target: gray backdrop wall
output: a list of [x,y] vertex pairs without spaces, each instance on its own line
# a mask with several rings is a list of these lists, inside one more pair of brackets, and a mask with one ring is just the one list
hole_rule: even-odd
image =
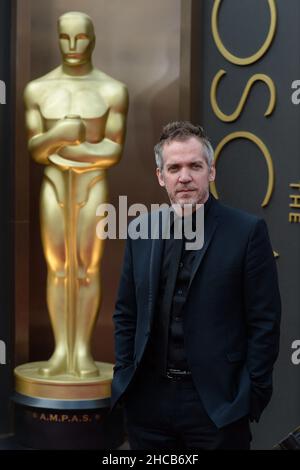
[[[300,207],[292,208],[293,201],[290,195],[300,195],[300,188],[291,188],[290,184],[300,184],[300,107],[292,103],[292,82],[300,78],[300,2],[296,0],[279,0],[270,2],[259,0],[221,0],[218,18],[218,29],[221,42],[226,49],[237,57],[245,58],[259,51],[266,41],[271,22],[269,3],[276,8],[275,33],[271,43],[259,60],[246,65],[234,64],[224,56],[223,51],[213,35],[212,19],[213,9],[219,2],[212,0],[205,0],[202,4],[202,10],[199,19],[198,41],[201,46],[198,58],[198,81],[200,89],[200,98],[195,107],[199,115],[194,117],[202,122],[215,147],[227,136],[239,131],[248,131],[264,142],[274,166],[274,189],[266,207],[261,207],[268,183],[267,165],[262,152],[255,143],[245,139],[236,139],[227,144],[220,153],[217,166],[217,188],[220,199],[224,202],[264,217],[268,225],[273,248],[279,255],[277,259],[283,310],[281,336],[281,349],[274,376],[274,395],[258,426],[253,424],[254,448],[270,448],[300,424],[300,365],[292,363],[291,356],[294,351],[291,347],[294,340],[300,340],[300,218],[295,222],[290,221],[291,213],[300,214]],[[224,114],[230,115],[235,111],[248,81],[256,74],[264,74],[272,80],[276,94],[274,109],[268,116],[264,115],[268,107],[270,96],[270,88],[260,80],[254,83],[243,108],[234,121],[226,123],[220,119],[216,104]],[[214,78],[221,69],[227,73],[218,84],[215,101],[210,99],[211,89]]]

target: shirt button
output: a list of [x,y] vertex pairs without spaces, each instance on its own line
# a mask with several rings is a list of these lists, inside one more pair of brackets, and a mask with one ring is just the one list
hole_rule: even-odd
[[180,289],[176,292],[180,295],[184,294],[183,293],[182,289]]
[[182,269],[184,265],[183,262],[180,262],[179,268],[180,267]]
[[177,316],[175,317],[175,321],[180,321],[181,319],[181,317]]

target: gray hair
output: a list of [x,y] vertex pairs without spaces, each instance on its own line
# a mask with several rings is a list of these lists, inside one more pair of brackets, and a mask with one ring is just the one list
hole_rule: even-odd
[[183,141],[187,140],[192,137],[196,137],[202,144],[204,149],[204,157],[210,169],[212,165],[214,160],[214,151],[212,146],[202,127],[198,125],[194,125],[188,121],[176,121],[168,124],[163,128],[159,141],[154,148],[155,158],[157,167],[162,171],[163,169],[163,148],[165,144],[174,141]]

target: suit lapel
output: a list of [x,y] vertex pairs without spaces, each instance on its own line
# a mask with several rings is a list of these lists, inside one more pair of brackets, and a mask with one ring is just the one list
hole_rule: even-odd
[[151,250],[149,272],[149,285],[148,308],[149,316],[150,320],[152,319],[159,285],[161,264],[164,245],[164,240],[162,236],[166,227],[166,224],[168,221],[170,209],[166,208],[161,210],[154,213],[150,223],[154,225],[153,226],[151,237],[151,244],[152,242]]
[[218,203],[213,199],[211,203],[211,206],[204,221],[204,244],[202,248],[198,250],[195,257],[194,264],[192,271],[188,288],[190,288],[192,282],[203,260],[205,254],[207,250],[212,239],[218,224],[218,216],[217,211]]

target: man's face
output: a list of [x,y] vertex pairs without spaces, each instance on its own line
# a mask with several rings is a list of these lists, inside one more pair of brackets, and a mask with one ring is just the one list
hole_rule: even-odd
[[213,166],[209,169],[204,153],[204,149],[202,143],[195,137],[191,137],[184,141],[173,141],[169,143],[165,143],[163,147],[163,167],[162,171],[156,170],[159,183],[162,187],[165,187],[172,204],[178,204],[182,206],[185,204],[201,204],[207,201],[209,193],[209,183],[215,180],[215,167]]
[[63,59],[64,62],[70,66],[75,66],[84,64],[90,61],[92,53],[94,48],[95,40],[93,28],[90,22],[86,18],[72,17],[61,19],[59,23],[59,40],[60,48]]

